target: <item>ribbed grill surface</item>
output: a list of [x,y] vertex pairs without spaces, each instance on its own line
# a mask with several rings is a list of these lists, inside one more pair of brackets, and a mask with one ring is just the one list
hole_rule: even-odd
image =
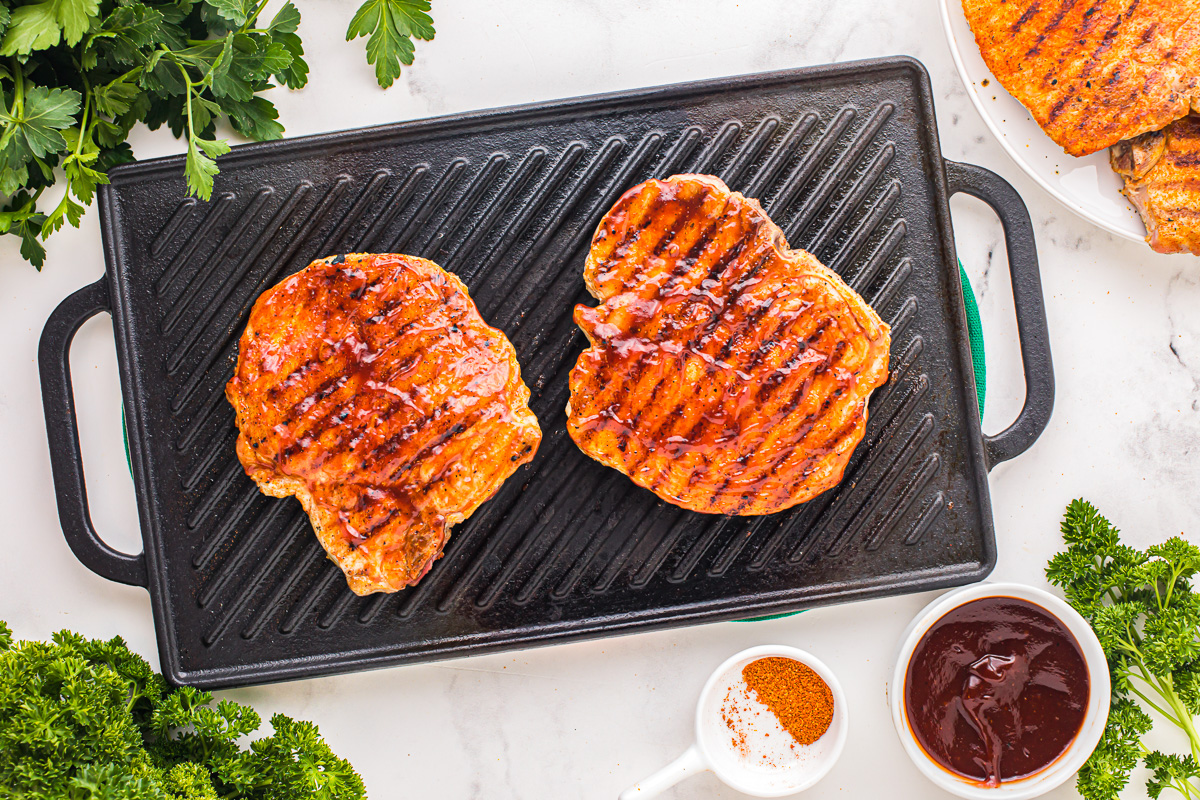
[[[932,176],[941,168],[924,74],[908,61],[789,73],[504,113],[427,122],[242,149],[224,161],[211,202],[186,199],[177,159],[118,170],[103,197],[121,340],[127,392],[149,435],[132,437],[152,476],[138,491],[152,521],[146,544],[160,555],[151,588],[170,643],[163,661],[173,679],[210,686],[303,675],[693,620],[742,617],[845,598],[965,582],[990,568],[992,532],[977,425],[966,406],[970,377],[962,358],[961,302],[953,297],[940,197]],[[892,327],[892,377],[871,399],[869,428],[840,487],[788,513],[758,518],[707,517],[670,506],[580,453],[564,432],[568,372],[585,343],[570,316],[576,302],[593,303],[582,286],[582,264],[596,223],[621,193],[639,181],[680,172],[708,172],[761,201],[795,246],[809,249],[864,295]],[[297,502],[262,496],[235,459],[233,412],[223,395],[250,307],[261,291],[320,256],[356,251],[411,253],[432,259],[465,280],[483,316],[513,340],[545,436],[537,457],[453,533],[444,557],[417,587],[394,594],[356,598],[320,548]]]

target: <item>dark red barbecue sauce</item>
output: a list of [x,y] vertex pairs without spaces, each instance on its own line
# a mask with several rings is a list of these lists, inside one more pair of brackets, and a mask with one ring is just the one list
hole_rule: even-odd
[[1014,598],[983,598],[955,608],[935,622],[916,647],[908,666],[904,698],[910,727],[924,752],[947,770],[989,786],[1032,775],[1054,762],[1069,746],[1081,728],[1089,698],[1089,675],[1078,641],[1059,620],[1037,605]]

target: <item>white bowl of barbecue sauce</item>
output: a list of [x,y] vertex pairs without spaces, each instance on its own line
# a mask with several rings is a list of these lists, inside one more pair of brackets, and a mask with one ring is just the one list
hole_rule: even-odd
[[1087,760],[1101,738],[1108,715],[1111,691],[1107,663],[1103,650],[1087,622],[1064,601],[1045,591],[1016,583],[981,583],[948,592],[920,612],[904,635],[889,693],[893,720],[902,745],[918,768],[939,787],[969,800],[1024,800],[1042,795],[1069,780]]

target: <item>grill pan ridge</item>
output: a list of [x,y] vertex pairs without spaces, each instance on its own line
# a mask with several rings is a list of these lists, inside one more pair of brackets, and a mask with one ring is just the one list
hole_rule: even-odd
[[[224,158],[210,202],[185,197],[180,158],[117,167],[99,195],[108,274],[65,301],[46,325],[40,357],[52,460],[64,532],[81,561],[107,578],[147,586],[151,594],[164,671],[172,681],[212,687],[297,677],[622,632],[791,610],[823,603],[966,583],[988,574],[996,557],[986,469],[1028,448],[1049,419],[1053,385],[1031,227],[1016,192],[991,173],[940,159],[927,74],[911,59],[881,59],[537,105],[238,148]],[[892,327],[891,378],[871,399],[869,428],[838,487],[790,511],[765,517],[730,518],[695,514],[667,504],[581,453],[565,432],[566,376],[586,342],[571,318],[576,302],[594,303],[582,285],[582,264],[597,222],[623,191],[643,180],[681,172],[708,172],[761,201],[793,246],[810,250],[864,296]],[[444,556],[417,586],[391,595],[356,597],[320,547],[298,502],[262,496],[234,456],[234,415],[223,395],[250,307],[261,291],[320,256],[358,251],[405,252],[431,259],[463,278],[485,319],[512,339],[545,436],[536,457],[452,534]],[[1027,380],[1027,406],[1011,429],[992,439],[981,435],[947,205],[949,190],[981,195],[995,206],[1006,227]],[[117,554],[100,541],[88,518],[67,361],[71,336],[87,316],[113,313],[145,554]]]

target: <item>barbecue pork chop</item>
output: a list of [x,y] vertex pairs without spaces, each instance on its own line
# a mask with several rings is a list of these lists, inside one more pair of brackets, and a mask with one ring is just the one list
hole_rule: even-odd
[[328,555],[343,569],[351,590],[360,595],[395,591],[419,581],[441,555],[451,527],[471,515],[518,467],[532,459],[541,437],[510,341],[482,320],[463,283],[429,260],[403,255],[356,254],[319,260],[265,292],[255,303],[239,347],[237,370],[225,391],[236,412],[238,458],[264,493],[278,497],[297,495]]
[[712,175],[682,175],[646,182],[628,191],[601,221],[584,268],[585,285],[602,304],[576,307],[575,319],[590,341],[571,373],[567,431],[584,452],[673,503],[697,512],[749,515],[772,513],[806,501],[837,484],[866,426],[868,396],[887,379],[889,329],[859,295],[809,253],[789,249],[782,233],[756,201],[734,192]]
[[1116,145],[1110,151],[1110,160],[1114,169],[1125,179],[1123,192],[1139,212],[1147,228],[1147,241],[1154,250],[1164,253],[1190,252],[1200,256],[1200,144],[1200,117],[1191,115],[1173,123],[1162,131],[1151,132]]
[[987,66],[1005,88],[1024,105],[1047,134],[1071,155],[1084,156],[1149,131],[1157,130],[1186,115],[1200,95],[1200,0],[962,0],[963,8]]

